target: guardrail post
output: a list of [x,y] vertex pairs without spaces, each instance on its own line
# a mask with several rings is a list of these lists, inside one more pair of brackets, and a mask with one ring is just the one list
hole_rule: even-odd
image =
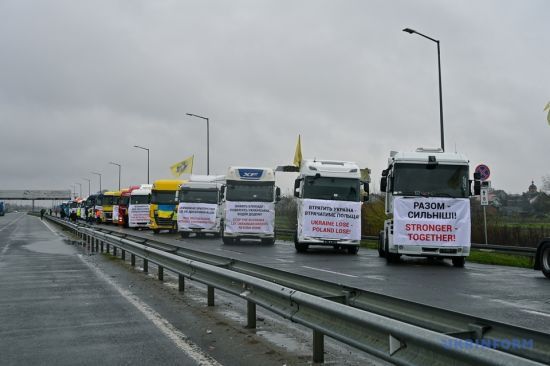
[[144,258],[143,261],[143,271],[144,273],[148,273],[148,260]]
[[185,286],[185,278],[182,274],[178,275],[178,291],[180,292],[184,292]]
[[215,305],[215,301],[214,292],[215,288],[209,285],[207,285],[207,306],[213,306]]
[[158,279],[159,281],[163,281],[164,277],[163,275],[164,273],[164,269],[163,267],[159,265],[158,268]]
[[109,254],[110,254],[110,244],[107,243],[106,246],[106,253]]
[[102,254],[104,251],[104,242],[102,241],[100,241],[100,250]]
[[315,363],[323,363],[324,361],[324,334],[316,330],[313,330],[313,360],[311,360]]
[[115,256],[116,258],[117,254],[117,247],[115,246],[113,246],[113,256]]
[[135,267],[135,254],[131,254],[131,266],[134,267]]
[[247,325],[246,327],[250,329],[255,329],[256,327],[256,305],[255,303],[251,301],[247,301]]
[[121,258],[124,262],[126,257],[125,255],[125,252],[127,252],[123,249],[121,249]]

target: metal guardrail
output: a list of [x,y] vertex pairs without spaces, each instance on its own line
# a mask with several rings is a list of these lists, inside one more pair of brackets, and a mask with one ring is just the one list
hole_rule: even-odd
[[[354,289],[338,289],[341,295],[347,293],[346,299],[347,305],[332,301],[336,298],[327,294],[339,294],[335,285],[311,279],[313,292],[325,292],[325,296],[307,293],[307,285],[301,279],[294,288],[281,284],[281,275],[272,277],[270,281],[234,271],[234,260],[208,255],[206,262],[181,257],[181,249],[168,244],[141,238],[127,240],[128,234],[100,232],[94,228],[74,224],[58,219],[51,219],[77,233],[92,250],[112,246],[114,255],[117,247],[122,250],[121,257],[125,258],[125,251],[132,253],[132,264],[135,264],[135,255],[144,259],[144,271],[148,270],[147,262],[151,261],[159,266],[159,279],[163,278],[163,269],[167,268],[180,276],[180,290],[185,277],[204,283],[208,286],[208,304],[214,305],[214,288],[245,298],[248,303],[248,327],[255,327],[255,308],[257,304],[286,318],[313,329],[313,361],[320,362],[323,358],[323,335],[329,336],[396,364],[480,364],[494,365],[543,363],[550,359],[550,337],[546,334],[451,312],[368,292],[353,293]],[[526,340],[532,343],[532,349],[516,349],[503,352],[469,343],[463,339],[476,339],[489,342],[497,340]],[[306,287],[306,292],[295,287]],[[240,265],[242,271],[247,266]],[[195,258],[201,256],[195,253]]]

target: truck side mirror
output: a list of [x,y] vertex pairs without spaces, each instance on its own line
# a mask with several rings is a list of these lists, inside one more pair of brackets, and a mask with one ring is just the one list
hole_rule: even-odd
[[294,196],[298,198],[299,196],[300,183],[300,179],[296,179],[294,183]]
[[369,199],[370,191],[369,184],[368,182],[364,182],[363,185],[364,192],[363,201],[368,201]]
[[474,196],[475,194],[477,196],[481,194],[481,181],[479,180],[474,180]]
[[281,200],[281,192],[280,187],[276,187],[275,193],[275,197],[276,201],[277,202]]
[[380,187],[381,192],[386,192],[387,186],[387,176],[384,176],[381,178]]

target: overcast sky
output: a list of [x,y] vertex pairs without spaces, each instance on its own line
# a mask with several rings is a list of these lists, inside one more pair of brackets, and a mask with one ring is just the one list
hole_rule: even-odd
[[406,26],[440,40],[446,148],[466,154],[474,167],[481,162],[491,166],[493,186],[515,193],[526,191],[532,179],[540,186],[541,177],[550,173],[550,131],[543,108],[550,99],[550,1],[425,0],[421,1],[280,1],[168,1],[48,1],[0,0],[0,189],[68,189],[78,181],[87,194],[87,178],[92,179],[92,191],[98,190],[98,178],[89,171],[102,172],[104,189],[118,187],[118,169],[108,161],[122,163],[122,185],[146,183],[147,154],[132,145],[148,147],[151,152],[151,180],[170,177],[169,165],[195,154],[195,174],[206,173],[206,123],[185,114],[192,113],[210,117],[211,173],[224,174],[230,165],[274,166],[291,163],[298,134],[302,135],[303,157],[354,161],[372,169],[376,188],[390,150],[414,150],[417,146],[436,147],[440,145],[437,61],[436,43],[401,31]]

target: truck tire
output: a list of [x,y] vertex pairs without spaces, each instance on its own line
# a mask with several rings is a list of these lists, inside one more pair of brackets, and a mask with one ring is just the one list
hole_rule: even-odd
[[159,234],[160,233],[160,229],[154,229],[152,230],[154,234]]
[[263,238],[262,240],[261,238],[261,243],[267,245],[273,245],[275,241],[275,239],[273,238]]
[[359,250],[359,246],[348,246],[347,249],[347,253],[351,255],[355,255],[357,254]]
[[398,263],[400,260],[401,255],[397,253],[392,253],[389,251],[388,244],[386,241],[384,246],[385,250],[384,249],[386,261],[388,263]]
[[543,273],[547,278],[550,278],[550,243],[545,243],[542,247],[540,251],[540,266]]
[[181,234],[180,232],[182,238],[188,238],[189,236],[189,232],[182,231]]
[[307,244],[296,242],[295,244],[295,248],[298,253],[303,253],[307,252],[309,245]]
[[459,268],[463,268],[465,263],[465,257],[453,257],[452,260],[453,266]]
[[385,234],[383,230],[379,233],[378,251],[379,257],[385,257],[385,253],[384,249],[385,243]]

